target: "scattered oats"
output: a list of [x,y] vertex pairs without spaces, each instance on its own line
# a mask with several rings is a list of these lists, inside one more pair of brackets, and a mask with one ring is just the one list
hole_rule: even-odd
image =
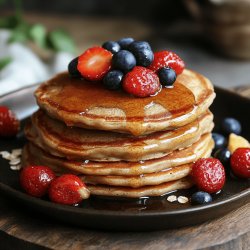
[[11,156],[11,154],[7,151],[1,151],[0,154],[1,154],[3,159],[5,159],[9,160]]
[[183,204],[188,202],[189,200],[187,197],[183,196],[179,196],[177,200],[178,200],[178,202]]
[[175,195],[171,195],[167,197],[167,199],[169,202],[173,202],[177,200],[177,197]]
[[21,164],[17,165],[11,165],[10,168],[12,170],[17,171],[21,169]]
[[20,163],[21,161],[21,159],[20,158],[16,158],[14,159],[10,159],[12,160],[8,163],[11,165],[16,165]]
[[13,149],[11,154],[15,156],[20,156],[22,153],[22,149],[20,148],[16,149]]

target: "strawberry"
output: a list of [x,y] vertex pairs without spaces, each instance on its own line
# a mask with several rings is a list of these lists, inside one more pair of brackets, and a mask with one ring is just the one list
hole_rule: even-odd
[[105,49],[101,47],[92,47],[87,50],[81,55],[80,55],[78,59],[77,70],[81,73],[82,77],[88,80],[93,81],[101,80],[108,71],[110,70],[111,66],[111,61],[113,54]]
[[83,199],[87,199],[89,197],[90,193],[86,186],[81,180],[80,178],[75,175],[69,174],[65,174],[55,179],[51,184],[49,190],[49,196],[50,200],[56,203],[64,204],[68,205],[72,205],[80,203]]
[[209,193],[215,193],[222,189],[224,185],[225,181],[225,171],[223,166],[219,160],[214,158],[202,158],[197,161],[196,161],[192,167],[191,176],[194,182],[197,186],[199,190]]
[[232,170],[235,175],[242,178],[250,178],[250,148],[239,148],[235,150],[231,157],[230,161]]
[[154,53],[154,59],[152,63],[149,67],[149,69],[153,70],[155,72],[159,70],[160,68],[165,67],[169,67],[173,69],[176,73],[177,75],[182,73],[185,67],[185,63],[184,62],[178,55],[173,52],[169,51],[160,51]]
[[10,136],[14,136],[17,134],[20,127],[20,123],[13,112],[8,108],[4,106],[0,106],[0,136],[8,137]]
[[145,97],[153,95],[157,93],[160,89],[161,84],[160,84],[158,76],[152,71],[149,69],[144,67],[138,66],[137,66],[133,68],[133,70],[126,74],[123,81],[123,89],[128,93],[138,97]]
[[41,197],[45,195],[52,180],[56,177],[54,172],[48,167],[44,166],[29,166],[22,169],[20,176],[20,183],[22,188],[30,195],[36,197]]

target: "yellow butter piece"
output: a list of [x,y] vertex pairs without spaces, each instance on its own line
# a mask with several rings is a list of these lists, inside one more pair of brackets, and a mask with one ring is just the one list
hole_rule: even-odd
[[237,135],[233,133],[232,132],[229,136],[228,150],[231,152],[231,155],[237,148],[241,148],[250,147],[250,144],[244,137]]

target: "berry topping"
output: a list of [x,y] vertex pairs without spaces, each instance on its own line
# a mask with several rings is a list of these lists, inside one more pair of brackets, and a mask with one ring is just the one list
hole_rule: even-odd
[[200,191],[196,192],[191,196],[191,203],[195,205],[200,205],[212,202],[212,198],[210,194],[206,192]]
[[110,70],[111,66],[111,62],[113,54],[105,49],[100,47],[92,47],[84,52],[83,54],[79,56],[77,68],[80,73],[81,73],[82,77],[88,80],[92,81],[101,80],[108,71]]
[[250,148],[239,148],[235,150],[231,157],[231,159],[230,161],[232,170],[235,175],[242,178],[250,178]]
[[231,154],[229,150],[226,148],[221,148],[217,150],[214,155],[214,158],[218,159],[223,165],[224,166],[229,166]]
[[123,71],[123,72],[127,72],[131,70],[135,67],[136,63],[136,60],[134,55],[130,52],[126,50],[121,50],[113,56],[112,63],[113,68]]
[[134,39],[129,37],[130,38],[123,38],[117,41],[121,48],[122,49],[123,49],[127,50],[129,46],[133,41],[134,43]]
[[111,70],[113,71],[109,71],[105,76],[103,80],[105,87],[111,90],[117,90],[117,89],[121,88],[122,84],[123,74],[121,71],[117,70]]
[[135,66],[133,70],[125,75],[123,82],[123,88],[126,92],[139,97],[145,97],[156,94],[160,89],[160,84],[158,76],[152,71],[151,70],[144,67],[139,66]]
[[154,58],[154,55],[151,49],[143,48],[139,50],[132,53],[134,54],[136,59],[137,65],[146,67],[150,65],[152,62]]
[[83,199],[87,199],[90,195],[89,191],[85,185],[81,180],[80,178],[75,175],[69,174],[65,174],[55,179],[51,184],[49,188],[49,196],[50,200],[56,203],[64,204],[68,205],[72,205],[80,203]]
[[118,43],[114,41],[108,41],[106,42],[102,45],[103,48],[109,51],[114,54],[121,50],[119,43]]
[[30,195],[36,197],[40,197],[44,196],[47,192],[50,184],[55,177],[56,177],[54,172],[48,167],[44,166],[29,166],[22,169],[20,176],[20,183],[22,188]]
[[14,136],[18,133],[20,125],[20,123],[13,112],[8,108],[4,106],[0,106],[0,136],[5,137],[9,137]]
[[81,76],[81,75],[77,68],[78,62],[78,57],[74,58],[69,64],[68,67],[68,71],[71,77],[78,78],[82,77]]
[[229,117],[230,118],[225,118],[222,123],[222,128],[223,132],[227,135],[231,133],[238,134],[240,134],[242,129],[241,126],[240,122],[237,120],[233,118]]
[[149,44],[147,42],[143,41],[136,41],[132,43],[131,43],[129,47],[129,49],[135,56],[137,65],[139,66],[143,66],[145,67],[149,66],[152,62],[154,58],[154,55]]
[[212,137],[213,139],[215,144],[214,149],[215,150],[222,148],[226,146],[227,142],[226,138],[222,135],[217,133],[212,133]]
[[202,158],[195,162],[192,168],[191,175],[195,184],[196,184],[199,190],[204,191],[210,193],[215,193],[221,190],[224,185],[225,181],[225,171],[223,166],[219,160],[212,158]]
[[154,59],[152,63],[149,67],[151,70],[156,71],[163,67],[169,67],[173,69],[176,73],[177,75],[180,74],[181,74],[185,67],[184,61],[177,55],[175,53],[168,51],[161,51],[159,52],[155,52],[154,55]]
[[160,81],[161,84],[165,86],[172,86],[176,79],[176,75],[175,71],[171,68],[167,67],[163,67],[161,68],[157,71]]

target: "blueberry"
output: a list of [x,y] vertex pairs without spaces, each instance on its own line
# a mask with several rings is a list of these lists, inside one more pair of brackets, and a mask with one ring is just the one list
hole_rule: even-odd
[[143,48],[139,50],[138,50],[132,53],[134,54],[136,59],[137,65],[145,67],[149,66],[152,62],[154,58],[154,54],[151,49]]
[[214,149],[215,150],[222,148],[226,146],[227,142],[226,138],[222,135],[218,133],[212,133],[212,137],[214,141],[215,144]]
[[200,191],[199,191],[195,193],[191,196],[191,203],[196,205],[209,203],[212,202],[212,198],[210,194],[206,192]]
[[74,58],[68,65],[68,71],[71,77],[80,78],[81,76],[81,75],[77,68],[78,61],[78,57]]
[[222,123],[222,131],[227,135],[231,133],[240,134],[242,129],[241,126],[240,122],[237,120],[233,118],[229,117],[227,118],[225,118]]
[[172,69],[168,67],[163,67],[161,68],[157,71],[159,78],[161,84],[165,86],[172,86],[176,79],[176,72]]
[[114,41],[108,41],[104,43],[103,43],[102,47],[107,50],[114,54],[121,50],[119,43],[118,43]]
[[128,47],[133,41],[134,43],[134,39],[129,37],[127,38],[123,38],[118,41],[117,41],[121,48],[122,49],[128,49]]
[[148,42],[144,41],[135,41],[133,42],[129,45],[128,50],[132,52],[133,53],[142,49],[147,49],[151,50],[151,48]]
[[105,76],[103,80],[105,87],[112,90],[116,90],[120,88],[121,86],[122,79],[123,77],[123,73],[121,71],[117,70],[111,70],[113,71],[109,71]]
[[121,50],[113,56],[112,60],[112,64],[113,68],[118,69],[124,72],[127,72],[133,69],[133,68],[136,64],[136,59],[134,55],[130,52],[126,50]]
[[225,166],[229,166],[231,154],[229,150],[226,148],[222,148],[220,149],[219,149],[215,152],[214,157],[215,158],[216,158]]

